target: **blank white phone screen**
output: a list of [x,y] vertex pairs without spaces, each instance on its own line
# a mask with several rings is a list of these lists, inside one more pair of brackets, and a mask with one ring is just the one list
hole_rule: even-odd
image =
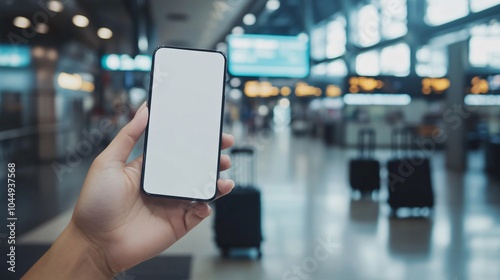
[[150,111],[143,176],[143,189],[148,194],[169,196],[189,199],[206,200],[213,199],[217,191],[216,182],[218,176],[219,150],[225,77],[225,57],[218,52],[180,49],[163,47],[156,50],[154,61],[151,92],[149,106]]

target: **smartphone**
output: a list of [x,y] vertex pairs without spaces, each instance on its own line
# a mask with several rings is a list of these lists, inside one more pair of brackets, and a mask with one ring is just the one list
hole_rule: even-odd
[[149,119],[145,134],[144,155],[141,183],[142,190],[148,195],[188,200],[209,201],[216,197],[220,155],[227,60],[223,53],[217,51],[181,48],[161,46],[156,49],[153,56],[148,104],[149,110]]

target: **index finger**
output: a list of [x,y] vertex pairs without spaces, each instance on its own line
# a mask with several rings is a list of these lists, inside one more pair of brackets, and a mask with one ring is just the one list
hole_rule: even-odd
[[222,143],[221,148],[222,150],[227,149],[233,146],[235,141],[234,136],[233,136],[229,134],[223,133],[222,136]]

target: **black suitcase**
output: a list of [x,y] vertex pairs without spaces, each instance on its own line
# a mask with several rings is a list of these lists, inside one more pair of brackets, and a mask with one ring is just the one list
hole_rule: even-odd
[[[363,193],[368,193],[380,190],[380,164],[378,160],[374,159],[372,155],[375,148],[375,133],[373,129],[361,129],[358,133],[358,151],[359,155],[357,159],[351,159],[349,167],[349,179],[352,190],[357,190]],[[368,141],[365,145],[365,135]]]
[[[430,166],[430,160],[425,157],[412,156],[411,153],[414,141],[414,132],[408,127],[403,129],[397,129],[393,130],[391,138],[391,149],[396,156],[387,162],[388,176],[388,188],[389,194],[388,203],[394,213],[400,208],[432,208],[434,205],[434,196],[431,177]],[[398,151],[403,151],[403,155],[400,157]]]
[[261,244],[262,240],[261,217],[261,193],[254,185],[254,150],[251,148],[233,148],[231,152],[232,164],[231,173],[231,177],[235,182],[235,187],[231,193],[215,201],[215,235],[216,243],[224,257],[228,257],[231,249],[248,248],[253,248],[257,249],[258,257],[261,258]]

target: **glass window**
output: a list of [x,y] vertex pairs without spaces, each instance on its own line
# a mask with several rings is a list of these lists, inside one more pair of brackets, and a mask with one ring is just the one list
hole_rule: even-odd
[[452,0],[454,1],[446,0],[427,0],[427,6],[426,15],[425,19],[428,24],[436,26],[461,18],[469,14],[468,0]]
[[312,67],[311,68],[311,76],[318,78],[318,77],[322,77],[326,76],[327,72],[327,67],[326,63],[322,63],[315,65]]
[[356,71],[358,75],[369,76],[376,76],[380,75],[380,74],[379,51],[370,51],[363,53],[359,54],[356,58],[355,67],[356,65]]
[[500,48],[497,46],[500,46],[500,24],[497,23],[493,24],[483,24],[475,26],[471,29],[471,38],[469,44],[469,61],[472,67],[485,67],[500,68]]
[[325,25],[321,25],[316,27],[312,30],[311,35],[311,57],[315,60],[324,60],[326,57],[326,30]]
[[353,31],[355,32],[355,38],[358,45],[362,47],[366,47],[374,45],[381,41],[380,27],[380,23],[379,12],[376,6],[371,4],[361,7],[357,14],[357,23]]
[[436,47],[427,45],[417,50],[417,57],[416,72],[418,76],[425,77],[443,77],[447,75],[448,62],[447,51],[446,47]]
[[341,16],[336,18],[328,23],[326,27],[326,58],[335,58],[340,56],[344,54],[346,50],[346,21],[345,17]]
[[342,59],[338,59],[328,63],[327,68],[327,75],[330,77],[343,77],[347,76],[348,72],[348,70],[345,61]]
[[470,40],[469,47],[469,61],[472,67],[489,67],[496,68],[500,69],[500,48],[497,46],[500,46],[500,37],[498,36],[493,37],[481,36],[472,36]]
[[403,77],[409,75],[411,62],[410,55],[410,49],[407,43],[402,43],[387,47],[379,51],[375,50],[359,54],[356,58],[356,73],[365,76],[374,76],[383,75]]
[[478,12],[500,4],[500,0],[470,0],[470,6],[472,11],[474,12]]
[[410,49],[408,44],[402,43],[387,47],[382,49],[380,53],[380,72],[385,75],[396,76],[401,77],[409,75],[410,71]]
[[392,39],[400,37],[406,35],[408,31],[407,26],[407,0],[380,0],[381,12],[381,26],[382,36],[386,39]]

